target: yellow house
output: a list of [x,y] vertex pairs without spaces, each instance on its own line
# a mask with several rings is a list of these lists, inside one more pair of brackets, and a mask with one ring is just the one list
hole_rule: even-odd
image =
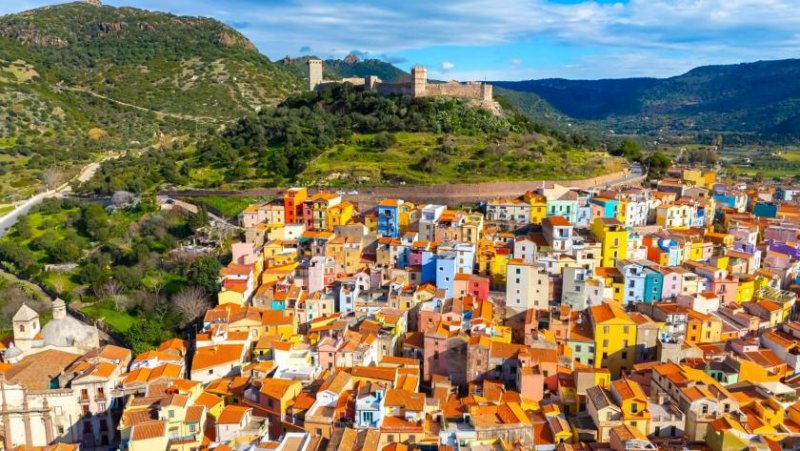
[[495,251],[490,261],[489,273],[493,285],[501,285],[505,283],[508,264],[511,258],[507,248],[500,248]]
[[627,258],[627,254],[628,232],[624,226],[618,219],[610,218],[597,218],[592,222],[591,231],[596,238],[602,243],[602,255],[601,266],[606,267],[613,267],[618,260]]
[[624,424],[637,429],[645,435],[649,434],[649,424],[651,420],[651,414],[648,408],[648,398],[637,382],[626,378],[622,378],[611,383],[611,392],[614,399],[620,407],[622,411],[622,420]]
[[326,221],[329,230],[333,230],[334,227],[348,224],[354,216],[354,205],[348,201],[344,201],[339,204],[328,208],[326,212]]
[[195,401],[195,404],[204,406],[208,415],[209,415],[215,419],[219,417],[224,407],[224,399],[221,397],[211,393],[203,391],[198,397]]
[[618,377],[622,370],[630,369],[635,361],[635,352],[637,327],[635,322],[628,316],[619,303],[613,302],[605,302],[599,305],[590,307],[590,316],[595,342],[595,353],[593,365],[597,368],[608,368],[613,377]]
[[168,446],[168,439],[166,433],[166,422],[162,420],[147,420],[139,423],[132,427],[132,431],[130,435],[128,446],[131,451],[165,450]]
[[418,219],[420,212],[416,209],[415,205],[409,202],[404,202],[398,206],[398,227],[401,235],[409,231],[411,226]]
[[737,293],[737,303],[748,302],[752,300],[755,293],[755,276],[743,274],[739,276],[739,281]]
[[523,200],[529,204],[531,208],[530,221],[533,224],[541,224],[541,223],[547,215],[547,198],[543,195],[532,192],[527,192],[524,196]]
[[244,306],[245,302],[243,291],[238,291],[237,287],[231,287],[233,288],[222,291],[218,294],[218,304],[222,305],[227,304],[232,304],[240,306]]
[[717,317],[712,315],[706,314],[687,308],[685,310],[688,316],[686,336],[685,340],[690,343],[699,344],[716,343],[721,340],[723,322]]

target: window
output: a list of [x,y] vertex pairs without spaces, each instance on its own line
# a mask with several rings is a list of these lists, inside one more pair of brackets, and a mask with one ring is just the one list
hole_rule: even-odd
[[575,352],[581,352],[581,345],[576,345],[575,348]]
[[629,332],[629,326],[624,326],[623,328],[623,332],[626,334],[630,333]]
[[622,352],[621,354],[621,358],[623,359],[627,359],[627,352]]
[[609,341],[608,339],[604,339],[603,342],[603,348],[605,348],[609,346]]
[[609,330],[609,326],[604,326],[603,328],[603,332],[604,334],[608,334],[610,329]]

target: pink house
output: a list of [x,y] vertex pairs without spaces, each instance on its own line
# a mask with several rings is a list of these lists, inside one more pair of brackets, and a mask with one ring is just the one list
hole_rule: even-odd
[[470,295],[480,300],[488,299],[491,279],[471,274],[461,273],[455,276],[454,287],[454,296],[458,297]]
[[519,388],[520,394],[523,398],[530,399],[538,402],[542,400],[544,396],[544,378],[539,367],[537,365],[532,367],[522,367],[518,373],[518,379],[517,383]]
[[737,277],[728,275],[727,277],[713,280],[711,284],[710,291],[719,298],[719,302],[723,305],[730,303],[736,303],[738,294],[738,287],[739,281]]
[[259,259],[259,254],[254,244],[252,243],[241,242],[237,243],[233,243],[231,247],[232,253],[232,261],[241,265],[250,265],[255,263]]

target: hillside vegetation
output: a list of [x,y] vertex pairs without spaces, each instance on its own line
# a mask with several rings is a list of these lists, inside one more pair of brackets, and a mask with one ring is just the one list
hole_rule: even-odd
[[[492,82],[503,88],[537,94],[561,112],[575,119],[588,121],[619,134],[643,134],[661,138],[708,142],[718,134],[726,135],[726,142],[790,141],[800,138],[800,60],[781,60],[722,66],[710,66],[697,68],[683,75],[665,79],[643,78],[608,80],[578,80],[550,79],[515,82]],[[522,105],[526,99],[519,99]]]
[[[323,78],[329,80],[339,80],[350,77],[365,77],[369,75],[373,75],[388,83],[404,82],[410,80],[410,74],[389,63],[376,59],[367,59],[363,60],[353,55],[349,55],[342,60],[330,59],[323,61]],[[300,78],[307,80],[308,72],[307,63],[311,56],[294,58],[286,57],[276,62]]]
[[[245,37],[231,28],[213,19],[185,17],[130,8],[99,7],[85,3],[70,3],[0,17],[0,170],[11,175],[0,186],[0,200],[19,187],[35,185],[40,179],[41,165],[31,159],[40,154],[48,161],[44,167],[55,165],[62,168],[89,157],[86,152],[143,147],[150,145],[169,146],[180,145],[185,136],[217,128],[265,105],[273,105],[301,88],[301,80],[292,73],[262,56]],[[49,158],[52,153],[58,153],[58,159]]]
[[160,184],[228,189],[283,185],[300,181],[321,184],[441,183],[454,180],[477,181],[502,178],[539,179],[575,178],[584,175],[601,173],[616,168],[616,162],[604,163],[600,154],[589,154],[587,139],[581,135],[565,135],[550,131],[510,109],[505,116],[497,116],[464,100],[447,98],[412,98],[408,96],[384,97],[343,84],[329,86],[317,93],[308,92],[288,99],[277,107],[246,116],[219,134],[211,134],[192,151],[147,154],[143,160],[122,159],[107,163],[83,189],[106,194],[119,189],[141,191]]

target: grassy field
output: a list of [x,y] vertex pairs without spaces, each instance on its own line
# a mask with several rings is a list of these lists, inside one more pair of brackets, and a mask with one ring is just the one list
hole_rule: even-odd
[[385,150],[376,149],[370,144],[374,135],[355,135],[351,144],[337,146],[328,150],[312,162],[300,177],[300,184],[317,185],[348,185],[357,184],[376,185],[388,183],[430,184],[460,182],[485,182],[502,180],[573,179],[592,177],[624,168],[624,160],[585,150],[557,148],[551,140],[538,135],[513,135],[499,142],[491,142],[482,136],[456,136],[427,133],[397,133],[395,143]]
[[115,330],[122,332],[126,331],[136,322],[136,317],[125,311],[118,311],[114,308],[113,303],[104,301],[84,306],[81,311],[94,319],[102,321]]
[[760,173],[765,179],[784,180],[788,181],[796,176],[800,175],[800,149],[796,148],[780,149],[748,149],[737,149],[729,151],[723,153],[723,157],[728,161],[743,175],[748,176],[752,176]]
[[204,206],[211,211],[222,214],[227,219],[234,219],[246,208],[250,205],[268,200],[266,199],[251,197],[235,197],[213,196],[205,196],[201,197],[192,197],[186,200],[199,206]]

